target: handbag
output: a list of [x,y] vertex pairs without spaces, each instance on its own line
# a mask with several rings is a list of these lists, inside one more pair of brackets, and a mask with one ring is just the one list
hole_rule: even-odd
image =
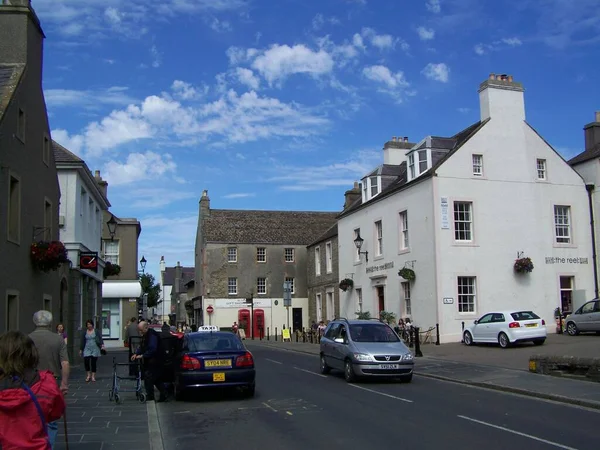
[[106,356],[107,354],[107,353],[106,349],[101,349],[100,352],[102,356]]

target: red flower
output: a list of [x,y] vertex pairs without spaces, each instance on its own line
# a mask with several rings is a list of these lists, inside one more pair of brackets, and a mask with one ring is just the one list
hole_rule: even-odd
[[57,270],[61,264],[69,262],[68,257],[68,253],[63,243],[59,241],[53,241],[49,242],[45,241],[39,241],[31,244],[30,254],[33,265],[38,269],[45,272],[49,272],[51,270]]

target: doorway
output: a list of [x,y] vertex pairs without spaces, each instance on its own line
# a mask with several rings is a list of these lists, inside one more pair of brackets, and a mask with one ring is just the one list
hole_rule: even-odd
[[381,312],[381,311],[385,311],[385,303],[384,286],[377,286],[376,288],[378,303],[378,317]]
[[299,330],[301,331],[303,327],[302,308],[292,308],[292,327],[293,331]]

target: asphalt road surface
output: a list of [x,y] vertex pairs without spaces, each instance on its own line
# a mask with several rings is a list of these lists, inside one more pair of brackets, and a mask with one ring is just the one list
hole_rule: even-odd
[[297,353],[249,346],[255,357],[257,369],[257,393],[253,399],[243,399],[236,395],[217,392],[202,394],[190,401],[157,404],[165,450],[209,448],[224,450],[245,448],[271,450],[355,449],[364,448],[467,449],[504,450],[508,448],[597,450],[599,441],[600,411],[593,410],[476,388],[415,376],[410,384],[394,382],[367,382],[350,385],[337,372],[323,377],[318,371],[318,357]]

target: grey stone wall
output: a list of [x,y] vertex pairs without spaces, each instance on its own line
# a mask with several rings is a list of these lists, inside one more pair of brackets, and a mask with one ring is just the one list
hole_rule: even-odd
[[[333,289],[334,297],[335,317],[339,317],[340,308],[339,307],[339,267],[338,236],[332,238],[308,247],[307,264],[308,299],[309,303],[309,325],[317,319],[317,312],[316,297],[320,292],[322,300],[322,312],[321,317],[326,319],[328,315],[326,297],[326,292]],[[332,273],[326,273],[326,243],[331,241],[332,247]],[[315,259],[315,248],[320,246],[321,273],[318,277],[316,274]]]

